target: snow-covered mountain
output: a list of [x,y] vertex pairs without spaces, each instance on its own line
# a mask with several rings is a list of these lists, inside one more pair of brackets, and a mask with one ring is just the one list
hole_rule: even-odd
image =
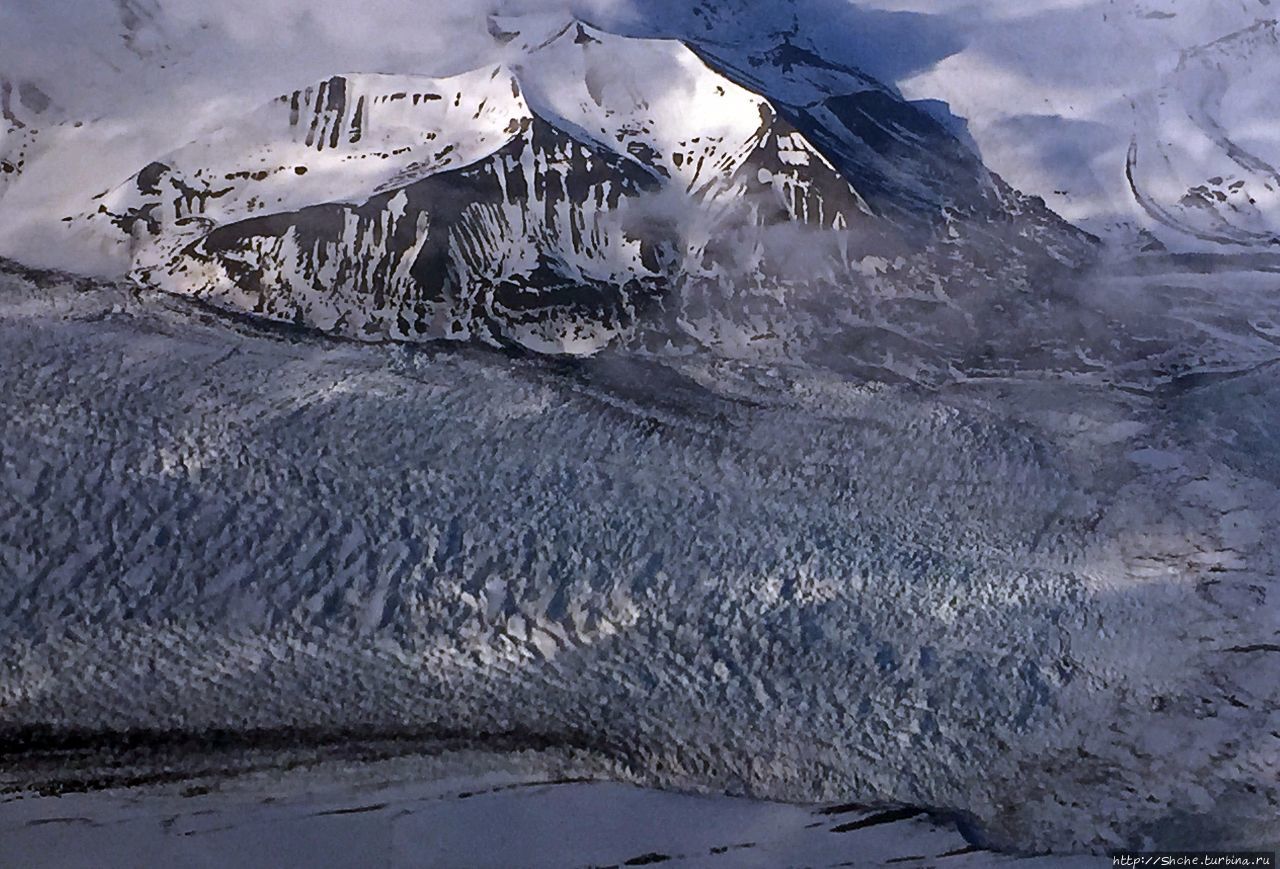
[[[520,62],[526,27],[489,28],[484,12],[501,7],[514,13],[554,9],[562,20],[568,7],[612,33],[679,39],[733,80],[768,99],[786,117],[832,98],[849,109],[851,94],[891,94],[890,116],[903,104],[935,120],[982,158],[956,161],[948,145],[911,127],[886,134],[899,149],[915,146],[936,156],[891,154],[885,162],[864,148],[855,166],[831,159],[877,214],[920,219],[940,214],[941,177],[991,169],[1014,186],[1044,197],[1051,208],[1089,231],[1123,242],[1155,236],[1172,249],[1266,244],[1278,219],[1267,189],[1245,176],[1275,162],[1268,119],[1275,116],[1269,71],[1276,52],[1262,37],[1277,13],[1269,0],[1223,3],[1164,0],[1118,3],[1107,0],[856,0],[781,0],[765,3],[748,0],[511,0],[480,4],[455,0],[434,4],[429,17],[401,0],[375,0],[359,18],[318,7],[308,12],[285,0],[204,5],[193,0],[123,0],[77,6],[75,16],[56,4],[13,4],[0,11],[0,79],[7,83],[0,157],[13,171],[0,171],[0,252],[43,265],[111,272],[126,268],[115,244],[60,221],[83,210],[85,194],[114,186],[144,166],[247,115],[274,97],[351,71],[446,77],[473,69]],[[1218,141],[1223,135],[1257,160],[1241,167]],[[825,154],[830,143],[804,129]],[[1225,51],[1224,63],[1195,61]],[[1238,229],[1214,232],[1220,218]]]
[[362,338],[485,337],[553,351],[594,349],[633,318],[635,305],[672,285],[674,274],[721,273],[739,278],[767,266],[758,260],[735,263],[714,244],[720,227],[789,225],[842,232],[876,232],[869,206],[816,149],[763,99],[716,75],[680,43],[621,39],[572,21],[538,37],[520,66],[487,68],[446,79],[358,75],[337,76],[290,94],[151,165],[103,198],[100,213],[134,234],[135,275],[148,284],[197,295],[228,307]]
[[[768,5],[747,0],[638,0],[629,4],[631,32],[680,36],[707,48],[760,62],[774,38],[785,35],[830,66],[853,65],[939,118],[980,153],[985,164],[1016,187],[1041,194],[1056,212],[1111,241],[1149,243],[1153,235],[1173,250],[1268,244],[1269,228],[1280,221],[1268,196],[1243,195],[1229,186],[1275,161],[1274,42],[1265,38],[1278,13],[1271,0],[1135,0],[1129,3],[1112,0],[779,0]],[[1223,137],[1258,159],[1238,164]],[[1214,212],[1243,231],[1213,232]],[[1137,167],[1129,172],[1129,148],[1137,139]],[[1126,174],[1137,176],[1139,195],[1134,195]],[[1251,190],[1267,193],[1264,186],[1249,182]]]
[[[813,329],[780,313],[741,320],[753,299],[820,285],[831,314],[888,282],[894,294],[942,274],[959,288],[976,280],[1020,286],[1037,267],[1083,263],[1090,253],[1087,240],[1036,201],[1011,191],[941,122],[854,68],[829,63],[782,32],[762,55],[714,45],[614,35],[561,14],[487,18],[492,63],[446,77],[357,73],[332,74],[252,107],[233,102],[219,109],[216,122],[181,146],[151,153],[127,176],[96,172],[68,194],[73,212],[57,219],[61,233],[127,257],[136,280],[230,309],[361,339],[477,339],[549,352],[589,353],[621,336],[650,346],[678,341],[738,345],[760,335],[796,350],[791,334]],[[49,173],[29,172],[15,165],[10,203],[37,200]],[[35,158],[54,167],[84,152],[58,142]]]

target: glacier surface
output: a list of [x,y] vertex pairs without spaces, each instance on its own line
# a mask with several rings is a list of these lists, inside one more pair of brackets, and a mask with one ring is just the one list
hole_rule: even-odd
[[[1191,300],[1219,307],[1216,322],[1181,346],[1203,363],[1188,375],[1028,370],[930,385],[860,382],[819,369],[754,365],[707,355],[662,361],[621,353],[565,362],[478,349],[355,345],[230,320],[173,297],[8,271],[0,314],[3,383],[0,704],[9,741],[34,753],[5,776],[8,788],[95,779],[49,747],[106,733],[208,733],[409,735],[571,747],[594,758],[599,771],[649,785],[804,802],[847,799],[963,811],[988,844],[1021,849],[1268,842],[1274,826],[1275,580],[1277,495],[1272,359],[1239,361],[1242,346],[1273,346],[1251,326],[1257,302],[1230,331],[1212,280],[1182,276],[1165,306],[1200,324],[1214,321]],[[1262,274],[1257,298],[1270,298],[1275,282]]]

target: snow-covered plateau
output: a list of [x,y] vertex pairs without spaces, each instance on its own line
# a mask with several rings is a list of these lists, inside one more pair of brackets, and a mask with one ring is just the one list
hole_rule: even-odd
[[[1280,445],[1280,269],[1273,24],[1255,4],[886,0],[508,3],[372,1],[359,17],[325,2],[70,1],[0,9],[0,865],[292,865],[1089,866],[1112,848],[1280,847]],[[1027,47],[1057,31],[1124,59],[1103,71],[1088,52],[1050,61]],[[1112,102],[1085,104],[1084,84],[1111,87]]]

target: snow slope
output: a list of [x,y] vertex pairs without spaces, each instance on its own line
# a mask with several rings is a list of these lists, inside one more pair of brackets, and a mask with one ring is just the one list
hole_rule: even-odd
[[[977,4],[936,0],[865,0],[858,9],[879,11],[885,19],[873,19],[902,39],[856,50],[854,62],[894,83],[911,99],[943,100],[964,119],[986,163],[1016,186],[1042,194],[1056,211],[1096,233],[1126,244],[1157,236],[1168,248],[1185,250],[1270,244],[1280,218],[1264,165],[1275,163],[1277,108],[1272,85],[1277,55],[1273,37],[1276,7],[1267,0],[1220,2],[1077,0],[986,0]],[[1136,143],[1136,165],[1130,169],[1130,145]],[[1128,175],[1136,176],[1137,196],[1132,192]],[[1232,184],[1245,180],[1249,193]],[[914,40],[916,47],[894,48]]]
[[1158,94],[1133,141],[1128,158],[1128,177],[1136,198],[1154,221],[1199,240],[1226,245],[1280,246],[1280,125],[1280,100],[1273,85],[1280,70],[1280,38],[1275,20],[1269,20],[1184,53],[1180,62]]

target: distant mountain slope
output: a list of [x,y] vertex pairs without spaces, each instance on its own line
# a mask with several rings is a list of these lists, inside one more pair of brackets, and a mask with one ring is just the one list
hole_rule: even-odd
[[[1276,48],[1263,37],[1278,15],[1274,0],[1131,0],[984,0],[980,4],[956,0],[779,0],[634,0],[626,4],[635,33],[661,33],[691,40],[707,52],[734,55],[738,69],[768,69],[767,56],[781,39],[819,59],[824,80],[831,81],[838,67],[856,67],[940,119],[980,153],[985,165],[1016,187],[1042,195],[1056,212],[1113,242],[1150,244],[1152,234],[1174,250],[1267,244],[1280,217],[1265,188],[1249,181],[1252,197],[1230,189],[1237,166],[1215,139],[1225,136],[1274,166],[1274,130],[1280,111],[1274,100]],[[1134,197],[1126,178],[1129,146],[1136,132],[1138,141],[1137,179],[1142,201]],[[1236,229],[1215,230],[1214,212]]]
[[1136,199],[1153,220],[1197,240],[1232,245],[1280,245],[1280,115],[1280,98],[1274,85],[1280,73],[1280,33],[1272,19],[1186,52],[1155,98],[1146,103],[1128,155],[1127,177]]

